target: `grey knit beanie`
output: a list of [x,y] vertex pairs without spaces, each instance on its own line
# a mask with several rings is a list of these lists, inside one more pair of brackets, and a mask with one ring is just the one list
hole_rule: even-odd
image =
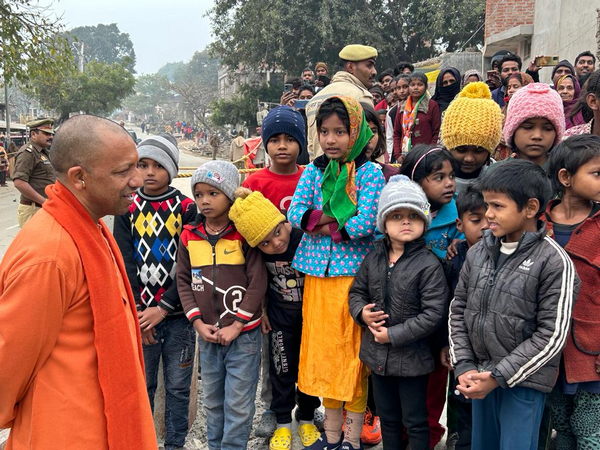
[[177,177],[178,172],[179,154],[178,148],[172,142],[161,136],[152,136],[140,142],[137,147],[139,159],[146,158],[152,159],[162,165],[167,171],[169,175],[169,182],[171,182],[173,178]]
[[240,185],[238,169],[230,162],[215,160],[206,163],[200,166],[193,175],[191,181],[192,194],[197,183],[205,183],[215,187],[223,192],[232,202],[235,201],[234,192]]
[[380,232],[385,233],[385,221],[388,214],[395,210],[402,208],[410,209],[418,213],[423,219],[425,223],[425,232],[431,223],[431,218],[430,205],[424,191],[417,183],[412,181],[406,175],[394,175],[389,181],[382,190],[378,205],[377,222],[377,226]]

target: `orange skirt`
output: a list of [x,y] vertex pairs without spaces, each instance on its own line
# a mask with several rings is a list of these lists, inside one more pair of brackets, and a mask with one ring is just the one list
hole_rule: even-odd
[[354,277],[332,277],[320,278],[306,275],[304,285],[303,308],[303,326],[299,366],[298,387],[305,394],[343,401],[350,401],[362,395],[361,376],[363,365],[359,358],[362,329],[354,321],[349,313],[348,296]]

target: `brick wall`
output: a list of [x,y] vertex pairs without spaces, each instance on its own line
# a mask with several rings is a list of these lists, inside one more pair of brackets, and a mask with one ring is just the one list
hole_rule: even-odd
[[485,36],[486,40],[490,36],[520,25],[529,25],[533,24],[534,18],[534,12],[535,0],[486,0],[486,15]]

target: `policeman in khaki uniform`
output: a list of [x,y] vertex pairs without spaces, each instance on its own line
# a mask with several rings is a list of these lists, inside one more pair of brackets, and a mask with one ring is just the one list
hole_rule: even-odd
[[49,149],[54,134],[53,119],[41,119],[27,123],[30,133],[30,140],[20,149],[15,158],[15,166],[13,175],[14,185],[21,193],[20,202],[17,211],[18,224],[21,228],[41,207],[46,198],[45,187],[55,182],[55,173],[49,159]]

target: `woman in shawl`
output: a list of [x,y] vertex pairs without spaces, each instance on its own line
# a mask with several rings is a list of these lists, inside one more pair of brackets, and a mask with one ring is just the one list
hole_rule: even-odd
[[[303,304],[303,326],[300,356],[298,388],[307,394],[322,397],[326,415],[325,425],[326,433],[309,449],[337,448],[344,442],[357,450],[360,446],[360,438],[367,399],[367,373],[358,356],[362,331],[349,314],[348,293],[359,267],[366,255],[373,247],[378,200],[385,182],[381,171],[366,158],[365,152],[373,134],[367,123],[360,103],[351,97],[335,96],[323,102],[316,117],[320,145],[324,152],[305,168],[294,195],[288,213],[289,223],[305,232],[294,259],[293,268],[306,274]],[[343,401],[347,415],[343,432]]]
[[571,112],[578,101],[581,93],[581,89],[577,78],[573,75],[565,75],[558,79],[555,85],[555,89],[561,97],[563,102],[566,126],[566,130],[575,126],[584,124],[585,121],[581,111],[579,111],[571,117]]
[[481,74],[478,70],[474,69],[469,69],[463,74],[461,84],[461,90],[467,85],[473,82],[484,82],[483,76]]
[[439,104],[440,112],[442,115],[452,101],[457,96],[461,89],[460,79],[461,80],[460,72],[454,67],[449,67],[441,70],[436,80],[435,92],[432,98],[434,100]]

